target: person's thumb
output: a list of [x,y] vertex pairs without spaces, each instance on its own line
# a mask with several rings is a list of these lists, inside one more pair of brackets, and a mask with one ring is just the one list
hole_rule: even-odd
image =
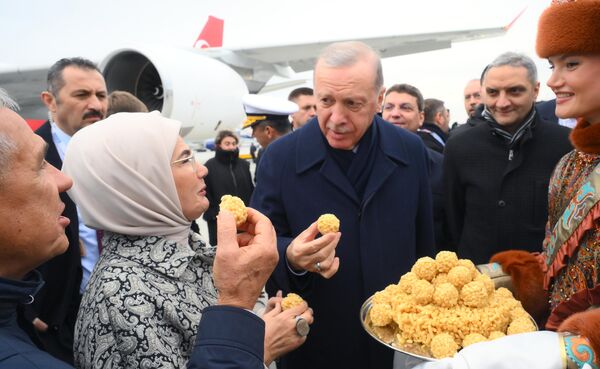
[[233,215],[226,210],[221,210],[217,218],[217,242],[218,250],[225,251],[230,251],[239,247],[237,241],[237,231],[235,219]]
[[299,234],[298,238],[300,239],[304,242],[309,242],[315,239],[315,238],[319,232],[317,226],[317,222],[313,222],[309,227]]

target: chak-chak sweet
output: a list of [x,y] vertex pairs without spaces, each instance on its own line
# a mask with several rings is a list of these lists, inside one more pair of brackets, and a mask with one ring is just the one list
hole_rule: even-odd
[[242,225],[246,222],[247,216],[247,209],[243,201],[239,197],[230,195],[225,195],[221,197],[220,208],[226,210],[230,212],[234,215],[236,222],[236,226],[238,227]]

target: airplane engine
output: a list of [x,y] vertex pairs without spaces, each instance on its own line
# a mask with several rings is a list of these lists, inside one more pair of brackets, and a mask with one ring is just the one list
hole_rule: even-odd
[[171,48],[148,48],[143,49],[120,49],[107,56],[100,64],[109,91],[122,90],[132,93],[145,103],[150,111],[157,110],[161,111],[163,116],[178,120],[183,123],[182,135],[190,142],[200,142],[207,138],[214,138],[219,130],[240,128],[245,116],[241,98],[248,93],[247,87],[240,75],[226,65],[209,57],[200,54],[196,51]]

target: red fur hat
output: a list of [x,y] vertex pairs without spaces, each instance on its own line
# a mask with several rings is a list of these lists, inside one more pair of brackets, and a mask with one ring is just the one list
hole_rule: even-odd
[[556,55],[569,54],[593,54],[600,53],[600,0],[554,0],[551,6],[546,9],[541,16],[538,25],[536,48],[537,53],[540,57],[545,58]]

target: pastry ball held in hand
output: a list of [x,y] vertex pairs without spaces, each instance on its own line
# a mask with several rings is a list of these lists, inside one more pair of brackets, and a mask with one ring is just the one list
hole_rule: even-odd
[[329,233],[334,233],[339,231],[340,223],[339,219],[333,214],[323,214],[318,218],[317,223],[317,227],[319,231],[322,235]]
[[247,216],[247,210],[245,205],[243,201],[239,197],[230,195],[223,195],[219,206],[221,210],[226,210],[230,212],[234,215],[236,222],[236,226],[238,227],[242,225],[246,222]]
[[281,304],[282,310],[286,310],[294,307],[299,305],[304,301],[302,297],[294,293],[288,293],[287,296],[282,299]]

